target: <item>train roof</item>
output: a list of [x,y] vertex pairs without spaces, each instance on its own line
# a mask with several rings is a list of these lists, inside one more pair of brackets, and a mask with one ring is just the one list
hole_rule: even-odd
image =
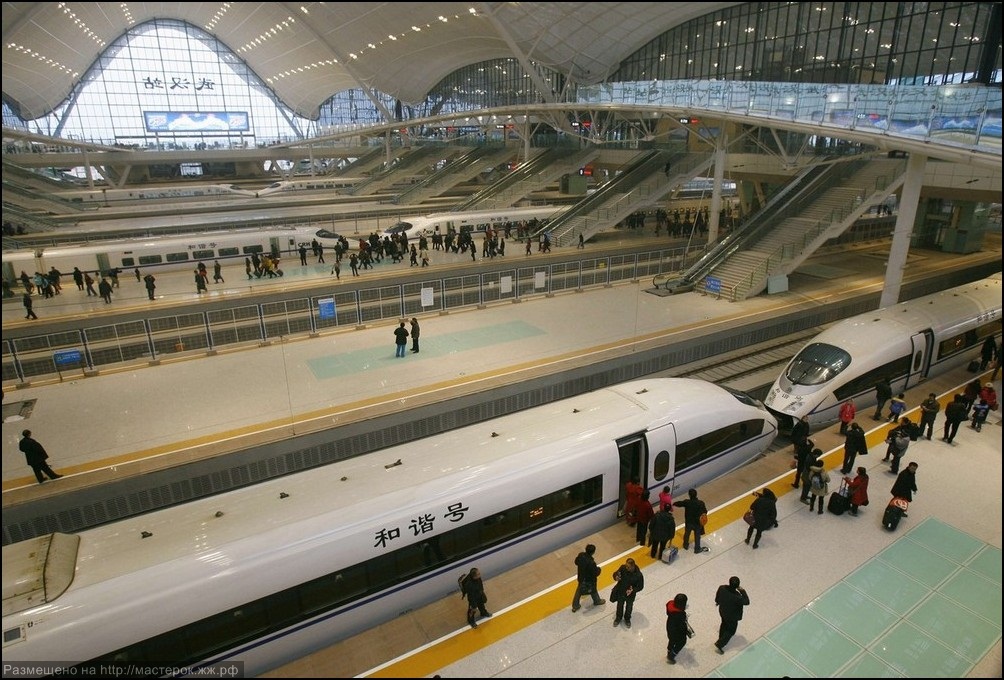
[[[264,551],[271,545],[268,534],[308,542],[362,526],[371,527],[375,516],[385,511],[399,514],[433,499],[455,498],[484,482],[497,480],[511,473],[573,459],[578,453],[627,435],[673,422],[681,439],[701,428],[687,421],[707,420],[707,413],[716,413],[716,423],[729,419],[728,403],[747,409],[720,387],[698,380],[669,378],[635,381],[565,399],[477,424],[205,499],[82,531],[74,587],[81,587],[149,569],[166,568],[171,560],[187,559],[223,561],[233,558],[225,548],[235,542],[254,537]],[[3,546],[3,587],[5,596],[13,586],[8,565],[24,559],[31,546],[25,542]]]
[[1001,301],[1002,281],[1000,273],[988,278],[855,316],[837,323],[814,338],[811,343],[824,343],[838,346],[854,355],[858,352],[872,355],[876,347],[891,343],[908,342],[911,334],[928,329],[943,331],[985,313],[988,321],[995,317],[1001,319]]

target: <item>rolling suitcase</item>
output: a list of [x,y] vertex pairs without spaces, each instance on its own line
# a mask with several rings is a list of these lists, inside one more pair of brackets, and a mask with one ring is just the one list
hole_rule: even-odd
[[897,527],[901,518],[905,515],[908,507],[908,502],[905,498],[895,497],[890,502],[883,515],[882,524],[888,531],[894,531]]
[[841,515],[848,510],[850,505],[848,493],[849,493],[846,483],[842,482],[838,491],[833,492],[828,499],[827,510],[831,513],[837,515]]

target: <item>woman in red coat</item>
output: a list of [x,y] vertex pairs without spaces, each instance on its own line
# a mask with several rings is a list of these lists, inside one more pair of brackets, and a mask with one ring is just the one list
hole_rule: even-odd
[[856,516],[858,513],[858,507],[870,504],[869,503],[867,491],[869,480],[866,467],[858,467],[856,476],[852,479],[849,477],[844,477],[844,481],[848,484],[850,507],[850,513]]
[[624,509],[624,514],[625,520],[629,526],[636,526],[638,509],[644,488],[639,484],[637,477],[625,483],[625,489],[626,497]]
[[849,424],[855,420],[856,410],[853,400],[847,399],[841,406],[839,413],[840,425],[839,434],[844,435],[846,434]]

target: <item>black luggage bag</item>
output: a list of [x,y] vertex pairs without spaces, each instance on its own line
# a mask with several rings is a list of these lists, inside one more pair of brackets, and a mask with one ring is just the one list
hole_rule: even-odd
[[831,493],[827,506],[827,510],[831,513],[837,515],[841,515],[849,509],[850,502],[848,496],[841,494],[839,491]]
[[980,370],[980,360],[972,360],[967,367],[968,372],[973,373],[978,373]]

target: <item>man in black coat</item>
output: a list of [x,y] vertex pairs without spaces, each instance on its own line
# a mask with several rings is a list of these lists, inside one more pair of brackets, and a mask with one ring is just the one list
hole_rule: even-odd
[[604,604],[605,600],[599,597],[597,585],[597,580],[601,571],[600,567],[596,564],[594,556],[596,549],[595,544],[588,544],[583,552],[579,553],[575,560],[575,564],[577,568],[577,587],[574,594],[572,604],[572,612],[577,612],[580,608],[580,599],[582,595],[587,594],[591,595],[594,607]]
[[62,477],[53,471],[46,462],[48,455],[43,446],[31,437],[31,430],[24,430],[22,433],[22,439],[19,444],[19,449],[25,454],[27,463],[33,470],[39,484],[45,482],[45,476],[52,480]]
[[717,654],[724,654],[724,647],[734,635],[737,629],[738,623],[743,617],[743,607],[751,603],[746,592],[740,585],[740,579],[736,576],[731,576],[727,585],[722,585],[716,590],[715,603],[718,607],[721,620],[718,638],[714,644]]
[[942,439],[948,443],[952,443],[958,431],[960,424],[968,418],[968,408],[966,404],[964,395],[960,394],[955,394],[953,401],[946,406],[945,413],[944,435]]

